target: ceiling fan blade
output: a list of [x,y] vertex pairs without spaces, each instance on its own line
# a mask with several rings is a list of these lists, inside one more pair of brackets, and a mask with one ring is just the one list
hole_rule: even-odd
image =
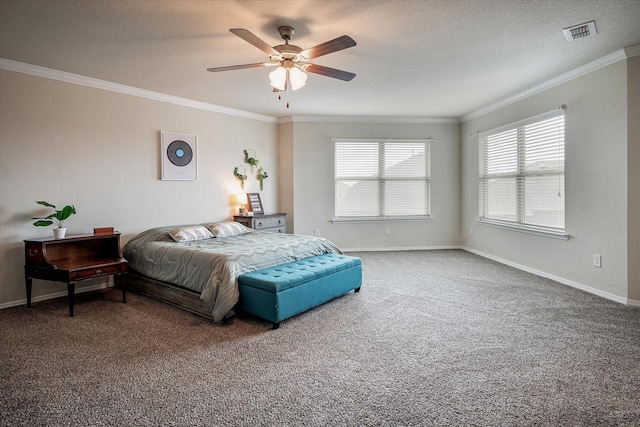
[[308,49],[302,51],[300,54],[308,59],[312,59],[335,52],[351,47],[356,46],[356,42],[350,37],[346,35],[337,38],[326,42]]
[[230,33],[231,32],[244,40],[258,48],[264,52],[270,55],[278,55],[279,52],[262,40],[249,31],[245,29],[230,29]]
[[324,66],[313,64],[309,64],[305,67],[305,71],[313,73],[346,81],[352,80],[356,75],[356,74]]
[[244,69],[250,68],[267,67],[277,65],[273,63],[253,63],[251,64],[247,64],[230,66],[218,67],[208,68],[207,71],[214,72],[226,71]]

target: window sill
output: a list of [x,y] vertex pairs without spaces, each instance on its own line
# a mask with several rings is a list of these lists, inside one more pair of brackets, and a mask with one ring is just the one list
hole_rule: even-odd
[[546,229],[530,226],[515,224],[504,223],[496,221],[487,220],[481,219],[477,219],[476,222],[480,224],[492,227],[504,229],[526,233],[546,237],[554,238],[564,240],[568,240],[570,236],[562,231],[554,231]]
[[393,217],[346,217],[334,218],[330,221],[333,223],[353,223],[376,222],[412,222],[421,221],[426,222],[434,220],[432,217],[422,216],[399,216]]

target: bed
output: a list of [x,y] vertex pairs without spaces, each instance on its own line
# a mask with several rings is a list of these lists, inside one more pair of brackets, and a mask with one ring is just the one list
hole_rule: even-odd
[[219,322],[233,314],[233,309],[239,298],[237,279],[242,274],[326,253],[342,253],[333,243],[324,238],[303,235],[272,233],[250,229],[236,222],[223,222],[159,227],[143,231],[127,242],[123,249],[123,257],[128,260],[130,275],[127,288],[156,298]]

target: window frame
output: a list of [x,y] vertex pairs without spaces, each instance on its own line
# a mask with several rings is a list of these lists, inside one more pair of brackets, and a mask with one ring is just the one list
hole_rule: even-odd
[[[432,138],[342,138],[332,137],[334,156],[334,217],[331,221],[335,223],[340,222],[369,222],[392,221],[432,221],[431,210],[431,143],[436,140]],[[425,215],[346,215],[338,216],[338,182],[347,180],[374,181],[378,183],[391,182],[397,182],[405,180],[417,180],[425,182]],[[406,143],[411,144],[419,143],[424,144],[426,158],[424,175],[409,177],[392,177],[384,174],[385,153],[384,148],[387,143],[398,144]],[[377,144],[378,155],[377,162],[377,171],[375,175],[363,178],[362,176],[338,176],[337,164],[338,160],[337,143],[350,143]],[[379,198],[378,202],[379,212],[383,214],[387,189],[382,184],[378,190]]]
[[[566,121],[563,109],[542,114],[478,134],[478,156],[479,164],[478,177],[478,222],[485,225],[540,235],[558,238],[567,240],[569,236],[566,232],[566,187],[565,183],[566,167]],[[561,189],[563,198],[562,207],[562,228],[549,225],[540,225],[526,221],[526,197],[527,193],[525,187],[526,178],[533,176],[553,176],[558,178],[558,182],[562,181]],[[562,116],[562,146],[557,148],[562,150],[562,164],[555,168],[543,171],[539,170],[534,173],[528,171],[526,165],[527,141],[524,131],[525,127],[535,125]],[[515,220],[499,219],[488,215],[488,195],[486,198],[484,185],[488,180],[498,178],[513,178],[515,190]],[[491,173],[486,170],[490,162],[488,158],[487,147],[488,137],[495,136],[509,132],[516,132],[515,160],[508,157],[516,166],[516,172]],[[496,160],[497,154],[492,160]]]

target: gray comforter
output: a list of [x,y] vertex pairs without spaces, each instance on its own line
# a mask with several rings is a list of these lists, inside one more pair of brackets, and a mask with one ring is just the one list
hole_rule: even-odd
[[245,273],[325,253],[342,253],[333,243],[323,238],[291,234],[280,234],[255,231],[235,236],[179,243],[172,241],[167,232],[176,226],[154,228],[143,232],[134,237],[124,246],[123,255],[127,260],[130,268],[145,276],[200,292],[200,298],[210,307],[215,321],[222,320],[232,309],[239,299],[237,278]]

